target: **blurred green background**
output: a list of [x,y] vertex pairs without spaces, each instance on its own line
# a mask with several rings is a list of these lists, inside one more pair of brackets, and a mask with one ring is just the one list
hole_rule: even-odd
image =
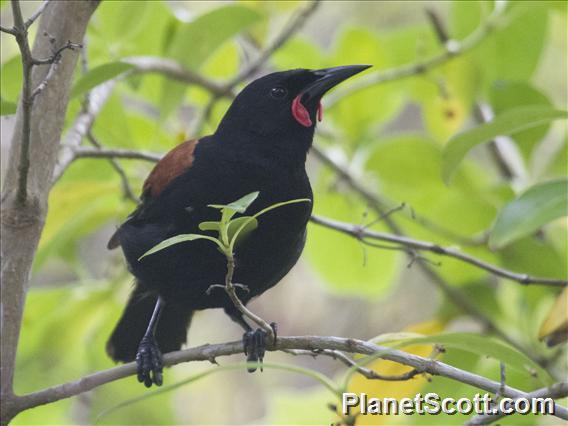
[[[393,206],[406,202],[406,207],[392,216],[407,236],[454,247],[511,270],[555,278],[567,278],[567,217],[562,217],[490,250],[485,238],[503,207],[534,185],[555,179],[565,183],[567,162],[566,122],[554,121],[516,133],[505,141],[504,156],[516,173],[513,179],[503,176],[486,144],[469,154],[449,187],[441,178],[442,152],[447,141],[459,131],[476,126],[475,107],[484,105],[498,115],[527,104],[567,109],[567,20],[566,1],[508,2],[499,26],[474,49],[422,74],[367,88],[329,106],[314,142],[362,183]],[[61,383],[113,365],[104,352],[105,341],[118,318],[130,289],[131,278],[119,253],[105,250],[107,238],[135,205],[123,196],[120,178],[106,160],[80,158],[65,173],[50,194],[50,210],[35,262],[18,352],[15,392],[22,393]],[[299,263],[280,284],[249,306],[266,320],[278,322],[281,335],[318,334],[370,339],[381,334],[409,330],[429,335],[446,331],[485,333],[475,320],[462,313],[402,252],[365,247],[353,238],[310,224],[307,248]],[[106,1],[100,5],[89,26],[85,43],[87,69],[137,56],[167,57],[221,84],[231,79],[282,31],[285,24],[307,4],[299,1],[228,2]],[[224,371],[114,411],[97,420],[99,414],[121,402],[148,392],[131,377],[100,387],[92,392],[21,413],[12,424],[197,424],[328,424],[339,419],[327,404],[336,402],[332,393],[309,377],[266,367],[265,373],[248,374],[242,369]],[[444,50],[425,11],[434,11],[452,39],[461,40],[478,28],[501,2],[323,1],[304,26],[264,64],[257,76],[273,70],[367,63],[376,71],[419,62]],[[138,73],[120,79],[95,122],[92,133],[106,147],[163,153],[188,137],[212,133],[230,102],[223,99],[214,104],[209,119],[201,120],[212,95],[200,87],[173,82],[161,75]],[[424,255],[441,265],[433,268],[521,346],[544,363],[553,376],[566,378],[567,360],[564,347],[548,349],[538,338],[539,329],[558,295],[558,289],[522,285],[493,277],[484,271],[450,259]],[[365,201],[313,155],[306,163],[315,193],[315,213],[357,224],[371,223],[376,217]],[[11,36],[1,33],[2,169],[6,160],[14,118],[11,114],[22,84],[18,48]],[[476,389],[435,376],[430,383],[423,378],[401,383],[353,379],[350,388],[380,396],[408,396],[429,391],[458,398],[476,393]],[[242,331],[219,310],[197,313],[189,333],[189,345],[237,340]],[[498,380],[499,363],[480,352],[450,347],[441,359],[453,365]],[[337,379],[346,368],[335,360],[268,353],[267,361],[300,365]],[[359,418],[359,424],[463,424],[467,416],[401,416],[385,418]],[[136,193],[153,165],[144,161],[120,160]],[[207,363],[188,363],[166,370],[165,383],[172,384],[213,366]],[[543,385],[525,371],[509,370],[506,383],[528,391]],[[559,419],[519,416],[502,420],[500,424],[561,424]],[[67,115],[68,128],[81,109],[82,96],[73,97]],[[10,2],[2,1],[2,26],[11,23]],[[24,15],[32,14],[39,2],[23,2]],[[395,374],[398,367],[379,362],[375,367]],[[242,356],[218,359],[221,365],[244,360]],[[412,350],[427,357],[432,348],[419,347]],[[387,232],[383,221],[371,228]],[[81,82],[82,72],[78,65],[76,79]]]

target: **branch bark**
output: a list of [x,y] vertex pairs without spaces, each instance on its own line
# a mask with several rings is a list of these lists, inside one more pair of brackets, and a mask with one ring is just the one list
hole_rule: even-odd
[[[1,300],[1,346],[0,375],[2,424],[6,424],[17,413],[13,385],[14,368],[25,297],[32,263],[47,213],[47,200],[68,101],[68,96],[78,53],[70,51],[63,55],[55,73],[51,76],[50,81],[36,98],[32,108],[29,102],[32,87],[37,87],[45,80],[50,67],[35,67],[24,74],[24,87],[16,117],[16,125],[12,141],[1,200],[1,232],[2,236],[0,284]],[[59,44],[72,40],[82,40],[90,17],[98,5],[98,1],[88,0],[84,1],[48,2],[41,15],[38,34],[31,52],[25,52],[25,47],[19,43],[24,50],[22,54],[32,57],[52,57],[52,44],[48,38],[41,35],[46,33]],[[22,18],[15,13],[16,27]],[[22,190],[17,188],[23,188],[26,197],[22,197]],[[29,159],[22,159],[21,153]]]

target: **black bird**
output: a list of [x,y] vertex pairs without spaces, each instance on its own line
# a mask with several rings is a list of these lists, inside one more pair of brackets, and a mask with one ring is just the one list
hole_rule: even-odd
[[[316,121],[322,118],[321,97],[336,84],[370,67],[366,65],[353,65],[317,70],[298,69],[269,74],[252,82],[238,94],[213,135],[187,141],[174,148],[154,168],[143,185],[142,202],[113,235],[108,244],[109,249],[121,246],[130,271],[136,279],[135,286],[127,305],[107,344],[107,352],[113,360],[125,362],[136,360],[138,365],[138,380],[149,386],[162,383],[162,353],[178,350],[186,340],[187,331],[194,310],[221,308],[246,330],[243,339],[249,361],[262,361],[264,350],[264,330],[253,331],[222,288],[215,288],[207,294],[210,285],[224,282],[227,261],[209,241],[194,241],[178,244],[139,260],[144,253],[165,239],[184,233],[202,233],[197,226],[203,221],[218,220],[219,211],[206,206],[210,204],[227,204],[257,190],[261,193],[246,213],[251,214],[278,202],[301,198],[313,199],[312,190],[305,169],[306,155],[312,143]],[[259,219],[259,225],[236,250],[234,282],[246,285],[249,292],[237,288],[238,295],[244,304],[279,282],[297,261],[303,249],[306,237],[306,226],[312,210],[311,202],[288,205],[270,212]]]

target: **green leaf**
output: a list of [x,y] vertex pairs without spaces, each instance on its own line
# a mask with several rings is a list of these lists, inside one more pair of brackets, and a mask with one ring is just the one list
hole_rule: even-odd
[[79,96],[87,92],[93,88],[133,68],[134,65],[118,61],[104,64],[96,67],[90,70],[80,78],[72,88],[70,96],[72,98]]
[[227,205],[227,207],[234,210],[239,213],[244,213],[249,207],[259,196],[259,192],[255,191],[246,195],[239,199]]
[[568,117],[568,112],[541,106],[531,106],[516,108],[504,113],[496,118],[491,122],[481,125],[457,135],[450,139],[445,147],[443,155],[442,174],[445,182],[449,183],[454,173],[464,157],[471,149],[477,145],[488,141],[497,136],[504,135],[509,135],[554,120]]
[[216,231],[218,232],[220,228],[220,222],[216,221],[208,221],[204,222],[199,223],[199,229],[203,231]]
[[536,185],[532,187],[516,199],[508,204],[501,210],[491,231],[489,243],[492,247],[499,248],[534,232],[547,223],[559,217],[568,215],[568,179],[564,178]]
[[17,109],[17,104],[12,102],[7,101],[3,99],[0,99],[0,115],[8,115],[15,114]]
[[213,242],[223,249],[223,247],[219,240],[215,238],[204,235],[196,234],[181,234],[176,236],[166,239],[143,254],[138,260],[162,250],[176,244],[189,241],[193,241],[201,239],[208,240]]
[[228,209],[233,210],[238,213],[244,213],[246,210],[258,196],[260,192],[256,191],[248,194],[237,200],[228,204],[210,204],[207,206],[213,208],[221,210]]
[[227,230],[228,240],[231,241],[235,238],[235,243],[241,241],[251,232],[255,230],[258,226],[258,221],[255,217],[249,216],[243,216],[230,221]]
[[395,338],[396,342],[401,342],[401,346],[405,346],[419,344],[439,344],[447,347],[459,349],[485,356],[489,356],[506,364],[507,366],[535,377],[542,383],[547,385],[554,382],[546,370],[525,355],[514,348],[494,338],[471,333],[464,333],[450,333],[424,337]]
[[[534,106],[538,105],[553,108],[553,105],[546,95],[534,87],[529,82],[521,81],[500,80],[493,83],[489,92],[489,100],[494,111],[497,116],[507,111],[517,107],[526,106]],[[531,154],[535,146],[537,146],[547,133],[551,124],[547,123],[515,134],[514,138],[520,151],[523,153],[525,160],[529,160]]]
[[231,251],[236,243],[239,235],[243,231],[248,232],[252,231],[258,225],[257,218],[266,213],[270,211],[287,205],[306,202],[311,203],[311,199],[295,199],[277,203],[263,209],[255,214],[247,220],[242,222],[238,228],[234,232],[234,239],[228,238],[230,242],[229,247]]

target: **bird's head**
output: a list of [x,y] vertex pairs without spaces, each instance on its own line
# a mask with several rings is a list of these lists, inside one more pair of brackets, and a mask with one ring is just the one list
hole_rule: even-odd
[[370,67],[370,65],[349,65],[317,70],[297,69],[272,73],[259,78],[247,85],[236,97],[219,126],[218,133],[243,132],[270,138],[275,141],[283,139],[307,139],[311,142],[316,122],[322,120],[323,112],[320,100],[325,93],[346,79]]

